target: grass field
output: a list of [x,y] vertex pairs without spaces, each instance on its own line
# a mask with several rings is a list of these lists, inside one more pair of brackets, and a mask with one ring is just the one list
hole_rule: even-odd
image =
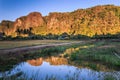
[[57,43],[64,43],[73,42],[75,41],[65,40],[27,40],[25,41],[0,41],[0,49],[6,49],[20,47],[25,47],[30,46],[43,45]]
[[[51,47],[33,51],[25,53],[21,53],[1,54],[0,60],[0,64],[6,66],[2,66],[5,68],[6,67],[10,67],[10,65],[16,64],[22,61],[24,61],[30,59],[42,57],[53,56],[59,56],[64,57],[68,59],[72,65],[80,66],[84,66],[84,67],[88,66],[93,69],[97,70],[102,68],[103,71],[103,69],[107,70],[107,69],[120,70],[120,58],[118,56],[120,56],[120,43],[118,42],[101,41],[84,41],[81,43],[63,46]],[[25,46],[29,44],[29,46],[35,42],[39,42],[35,45],[37,45],[41,43],[47,44],[54,43],[59,43],[70,42],[74,42],[72,41],[53,41],[55,40],[49,41],[41,41],[37,40],[39,41],[19,41],[21,42],[25,42],[26,44],[26,45],[24,44],[21,46],[25,45]],[[13,47],[19,47],[17,45]],[[117,57],[114,53],[117,53]],[[9,45],[13,43],[12,41]],[[19,42],[16,42],[13,44],[17,43]],[[11,47],[12,46],[8,47],[11,48]],[[3,69],[2,67],[0,68]],[[5,42],[4,44],[6,44]],[[33,43],[30,43],[31,42]],[[102,67],[103,65],[103,68]]]
[[79,66],[85,66],[83,67],[87,66],[93,69],[98,70],[102,70],[106,71],[111,69],[112,70],[120,70],[120,57],[119,59],[120,53],[120,43],[116,42],[101,41],[99,42],[95,42],[88,44],[83,45],[76,48],[72,49],[72,52],[71,53],[67,53],[66,52],[65,57],[66,55],[69,56],[70,61],[72,61]]

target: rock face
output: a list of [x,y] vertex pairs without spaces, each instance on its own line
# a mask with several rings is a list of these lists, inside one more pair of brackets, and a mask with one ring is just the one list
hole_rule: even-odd
[[73,24],[73,18],[70,18],[70,13],[53,13],[49,14],[50,15],[46,18],[49,19],[45,21],[47,21],[47,27],[49,31],[49,33],[56,34],[60,34],[66,32],[66,33],[70,33],[71,29],[71,25]]
[[13,25],[14,22],[6,20],[3,20],[0,24],[0,32],[5,34],[9,36],[10,35],[15,32],[15,29]]
[[65,13],[60,13],[54,12],[56,13],[51,13],[46,17],[45,18],[47,22],[47,26],[49,33],[56,34],[60,34],[65,32],[69,34],[75,34],[75,35],[79,34],[88,36],[92,36],[96,34],[100,35],[105,34],[115,34],[119,32],[120,32],[120,7],[118,6],[108,5],[104,5],[106,6],[96,6],[91,8],[85,9],[79,9],[73,12]]
[[27,29],[31,27],[33,27],[31,28],[41,26],[45,23],[44,22],[42,15],[38,12],[33,12],[31,13],[26,16],[21,17],[16,20],[14,24],[15,27],[18,28],[23,29]]
[[47,16],[42,17],[41,13],[37,12],[33,12],[27,15],[28,16],[23,16],[17,19],[16,20],[13,24],[13,22],[3,21],[0,25],[0,32],[4,32],[7,35],[12,35],[16,33],[17,35],[21,34],[25,35],[24,34],[28,33],[30,34],[31,32],[36,35],[43,35],[51,33],[51,34],[55,34],[59,35],[63,33],[72,34],[76,35],[79,34],[89,36],[93,36],[97,34],[97,35],[108,34],[115,34],[120,32],[120,6],[109,5],[105,5],[103,6],[96,6],[91,8],[85,9],[79,9],[75,11],[71,12],[59,13],[57,12],[51,13]]

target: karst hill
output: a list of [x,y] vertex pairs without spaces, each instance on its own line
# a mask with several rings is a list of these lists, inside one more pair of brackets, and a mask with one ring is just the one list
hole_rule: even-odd
[[72,12],[66,12],[62,13],[58,12],[49,13],[49,15],[47,16],[41,16],[43,15],[39,12],[32,12],[29,14],[28,15],[17,18],[14,22],[10,21],[4,20],[0,23],[0,33],[1,33],[7,36],[13,36],[11,37],[22,36],[28,36],[31,34],[37,35],[41,35],[54,34],[59,35],[63,33],[66,33],[70,35],[76,35],[78,34],[83,35],[90,36],[90,37],[95,35],[110,34],[116,34],[120,32],[120,6],[108,5],[102,5],[97,6],[85,9],[79,9]]

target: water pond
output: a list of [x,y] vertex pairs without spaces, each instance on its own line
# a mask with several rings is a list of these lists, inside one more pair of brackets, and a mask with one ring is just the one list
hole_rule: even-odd
[[52,57],[54,56],[46,58],[41,58],[41,57],[37,59],[27,60],[26,62],[22,62],[14,66],[11,70],[3,72],[0,72],[0,80],[2,79],[7,80],[120,80],[120,71],[113,71],[109,72],[101,71],[96,71],[91,69],[85,68],[79,68],[75,66],[71,65],[69,65],[67,59],[60,57]]

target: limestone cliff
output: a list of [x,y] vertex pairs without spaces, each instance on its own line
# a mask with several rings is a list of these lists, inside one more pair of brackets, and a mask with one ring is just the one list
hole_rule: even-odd
[[89,36],[105,34],[115,34],[120,32],[120,6],[108,5],[104,5],[102,6],[96,6],[91,8],[83,9],[79,9],[72,12],[63,12],[65,13],[55,12],[51,13],[47,16],[42,16],[41,13],[37,12],[33,12],[27,15],[28,16],[23,16],[17,19],[16,20],[15,22],[3,21],[1,22],[0,27],[0,32],[4,32],[7,35],[13,35],[13,33],[17,33],[15,34],[18,35],[23,34],[24,35],[31,32],[32,33],[36,35],[45,35],[50,33],[59,35],[60,34],[65,33],[65,32],[71,35],[72,34],[76,35],[79,34]]

